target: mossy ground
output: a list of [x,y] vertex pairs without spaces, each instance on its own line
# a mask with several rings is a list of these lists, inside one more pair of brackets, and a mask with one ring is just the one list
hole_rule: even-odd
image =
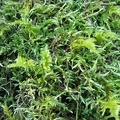
[[5,0],[0,2],[0,68],[0,119],[3,120],[115,120],[113,119],[119,120],[120,100],[120,2],[117,0],[74,0]]

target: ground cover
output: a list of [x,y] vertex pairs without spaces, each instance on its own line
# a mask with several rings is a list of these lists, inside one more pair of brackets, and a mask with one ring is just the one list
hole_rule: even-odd
[[5,0],[0,2],[0,119],[3,120],[120,120],[120,44],[120,4],[119,0],[66,0]]

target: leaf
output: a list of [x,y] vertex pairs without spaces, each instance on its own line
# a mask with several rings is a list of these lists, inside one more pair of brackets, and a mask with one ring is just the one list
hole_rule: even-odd
[[105,101],[99,100],[100,104],[101,102],[101,106],[103,113],[104,114],[106,110],[106,109],[110,109],[110,113],[111,113],[110,117],[114,117],[117,119],[115,120],[119,120],[119,115],[120,105],[118,105],[118,102],[120,102],[114,99],[110,99],[107,101]]
[[24,2],[23,9],[19,12],[21,12],[22,19],[23,21],[27,21],[29,15],[30,7],[32,4],[32,2]]
[[0,31],[0,36],[3,36],[6,31],[10,30],[10,26],[8,25],[4,26]]
[[6,66],[10,68],[17,67],[23,67],[25,70],[34,69],[35,65],[33,60],[29,60],[23,57],[19,56],[18,57],[15,61],[17,62],[7,65],[9,66]]
[[87,39],[83,37],[79,38],[78,40],[74,40],[71,44],[71,46],[70,44],[71,49],[78,49],[82,47],[86,47],[87,48],[92,52],[98,54],[98,51],[97,51],[95,43],[94,44],[95,39],[93,38],[87,38]]
[[52,60],[52,58],[49,51],[47,46],[45,46],[45,47],[41,52],[41,56],[42,60],[41,58],[41,64],[44,72],[46,73],[51,72]]
[[65,106],[66,105],[60,102],[56,99],[54,98],[56,97],[47,96],[43,102],[41,106],[41,108],[44,107],[47,109],[45,110],[50,109],[53,107],[61,107],[65,109],[67,109],[67,107]]
[[98,30],[100,31],[96,31],[93,36],[96,38],[96,43],[99,44],[105,41],[111,40],[111,39],[115,38],[115,33],[110,31],[104,31]]
[[12,112],[7,105],[6,101],[4,107],[3,105],[4,112],[7,116],[6,120],[15,120],[12,114]]
[[96,53],[97,55],[98,52],[95,46],[95,43],[93,42],[94,40],[90,38],[88,39],[83,42],[83,46],[84,46],[90,50],[92,52]]
[[109,13],[110,15],[115,14],[120,16],[120,7],[118,6],[110,6],[109,9]]

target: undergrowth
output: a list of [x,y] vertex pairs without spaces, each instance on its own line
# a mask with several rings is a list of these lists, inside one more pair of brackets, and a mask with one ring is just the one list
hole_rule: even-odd
[[0,2],[0,77],[0,119],[3,120],[120,120],[120,44],[120,4],[119,0],[76,0],[5,0]]

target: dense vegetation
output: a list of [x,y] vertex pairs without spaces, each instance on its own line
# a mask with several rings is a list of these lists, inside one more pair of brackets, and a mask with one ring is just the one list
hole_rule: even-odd
[[119,120],[120,118],[120,51],[120,4],[119,0],[46,0],[1,0],[0,7],[0,120]]

